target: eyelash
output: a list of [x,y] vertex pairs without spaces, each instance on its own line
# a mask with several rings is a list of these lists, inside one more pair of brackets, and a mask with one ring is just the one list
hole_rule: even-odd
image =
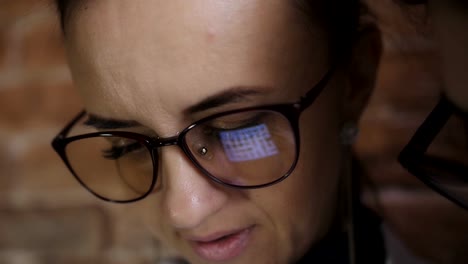
[[248,119],[244,120],[240,122],[233,122],[236,124],[233,126],[229,126],[229,128],[225,128],[228,126],[220,127],[208,125],[206,127],[206,132],[205,134],[218,136],[220,132],[230,131],[235,130],[246,128],[255,125],[259,124],[260,120],[261,120],[263,115],[258,114]]
[[231,122],[235,124],[236,125],[225,126],[225,128],[220,128],[221,131],[227,131],[241,129],[246,128],[251,126],[256,125],[262,122],[262,121],[266,115],[265,113],[256,113],[256,114],[247,118],[243,118],[241,121]]
[[105,158],[111,160],[117,160],[127,154],[134,151],[142,149],[144,147],[139,143],[133,143],[131,144],[125,145],[117,147],[118,146],[113,146],[109,149],[106,149],[102,151],[104,159]]
[[[248,119],[244,120],[240,122],[236,121],[236,125],[228,128],[224,127],[218,127],[207,124],[203,130],[203,134],[206,138],[206,136],[213,136],[213,138],[218,138],[220,133],[222,132],[235,130],[249,127],[258,124],[264,115],[265,114],[258,114]],[[135,142],[137,143],[132,143],[127,145],[117,146],[113,146],[108,149],[102,150],[102,156],[107,159],[112,160],[117,160],[122,157],[129,153],[134,152],[140,150],[145,147],[141,143]]]

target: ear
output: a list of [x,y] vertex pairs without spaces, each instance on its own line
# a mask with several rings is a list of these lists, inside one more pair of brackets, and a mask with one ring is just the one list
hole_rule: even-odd
[[349,71],[348,83],[345,94],[343,105],[345,107],[344,112],[344,120],[349,121],[358,121],[362,113],[365,108],[375,86],[378,68],[382,51],[382,44],[380,30],[374,25],[369,25],[362,28],[359,31],[358,37],[353,47],[349,65]]

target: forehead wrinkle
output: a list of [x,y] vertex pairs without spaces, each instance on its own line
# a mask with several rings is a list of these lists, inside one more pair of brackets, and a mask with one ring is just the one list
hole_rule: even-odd
[[[195,20],[189,7],[182,5],[183,9],[164,13],[163,9],[153,8],[140,16],[137,11],[140,2],[133,2],[131,10],[126,8],[123,2],[101,0],[94,4],[93,9],[83,11],[77,18],[76,34],[72,36],[77,41],[70,41],[70,46],[75,46],[74,51],[78,51],[77,58],[87,76],[95,79],[103,98],[107,98],[120,106],[107,106],[115,108],[115,113],[125,112],[125,115],[139,115],[138,121],[145,115],[146,123],[156,123],[159,115],[168,120],[180,110],[221,87],[243,85],[249,85],[275,87],[284,87],[286,83],[268,77],[272,72],[283,73],[299,67],[291,57],[311,56],[314,50],[318,57],[325,52],[320,48],[298,52],[298,45],[305,45],[299,40],[305,40],[305,33],[309,37],[310,32],[298,31],[298,27],[288,28],[289,20],[294,20],[295,11],[271,18],[264,18],[253,11],[266,12],[258,2],[245,1],[231,13],[223,17],[223,12],[204,15],[202,6],[198,6],[200,19]],[[288,46],[289,42],[279,36],[286,32],[298,39],[293,48]],[[206,33],[214,35],[214,41],[206,42]],[[276,52],[268,53],[264,47],[272,47]],[[112,9],[106,9],[109,2],[115,4]],[[233,19],[242,14],[246,19]],[[175,1],[170,3],[170,8],[176,7]],[[249,30],[235,31],[236,27]],[[173,29],[169,27],[176,23],[180,23]],[[83,86],[89,87],[89,83],[83,82]],[[222,72],[224,78],[218,78]],[[185,96],[191,92],[194,96]],[[120,111],[116,107],[126,108]],[[113,9],[120,9],[112,14]],[[275,5],[282,4],[278,0]],[[180,95],[175,99],[174,94]],[[200,92],[193,92],[197,88]],[[220,21],[224,23],[213,23]]]
[[[126,116],[132,113],[149,113],[154,112],[154,109],[147,109],[149,105],[156,107],[161,104],[152,102],[151,104],[142,104],[141,99],[151,99],[141,91],[148,90],[141,87],[149,85],[144,78],[139,78],[133,75],[128,69],[134,68],[136,61],[134,51],[138,49],[133,46],[134,41],[125,41],[128,35],[133,32],[125,29],[124,15],[114,14],[108,10],[107,16],[93,16],[90,11],[83,11],[75,20],[75,24],[78,28],[81,23],[95,24],[95,26],[87,26],[87,30],[83,32],[77,28],[71,36],[68,42],[69,46],[74,53],[72,57],[71,61],[77,60],[77,63],[71,63],[74,72],[78,77],[76,83],[83,90],[90,90],[91,96],[84,96],[85,99],[100,102],[114,102],[105,107],[112,109],[109,112],[125,112]],[[99,46],[99,43],[119,43],[119,46],[103,48]],[[83,45],[80,41],[87,42],[84,44],[92,47],[87,49],[82,49]],[[102,32],[98,30],[101,26],[109,32]],[[90,37],[98,40],[91,42],[87,41]],[[117,22],[119,26],[104,26],[107,25],[113,25]],[[92,52],[94,50],[99,52]],[[152,67],[145,67],[148,69]]]
[[[265,21],[258,23],[252,23],[251,19],[243,19],[246,21],[232,20],[228,14],[225,19],[218,14],[207,16],[211,18],[204,22],[197,21],[198,26],[194,26],[193,19],[182,10],[176,17],[155,13],[159,20],[156,25],[152,22],[144,23],[143,16],[131,15],[129,19],[125,19],[125,15],[114,15],[112,20],[107,22],[101,18],[105,15],[100,13],[98,21],[93,21],[95,28],[99,28],[99,20],[108,25],[105,32],[95,34],[98,38],[111,43],[119,43],[120,48],[114,50],[110,48],[103,50],[98,54],[94,54],[95,57],[99,56],[120,57],[125,56],[130,57],[139,50],[144,50],[148,58],[157,57],[166,68],[176,68],[182,63],[186,63],[195,52],[202,50],[208,51],[202,54],[202,58],[210,58],[214,60],[220,60],[219,53],[228,49],[234,52],[233,56],[242,56],[247,61],[252,61],[252,54],[262,50],[260,46],[249,50],[243,50],[239,43],[244,39],[254,38],[260,40],[259,36],[271,34],[270,39],[263,39],[257,46],[273,45],[285,52],[294,52],[283,47],[287,43],[277,36],[282,32],[288,32],[284,30],[285,24],[281,18],[273,19],[279,21]],[[249,22],[256,30],[244,32],[244,36],[229,36],[215,46],[211,45],[207,50],[206,34],[212,39],[220,39],[219,35],[225,35],[232,31],[228,28],[237,27],[249,28]],[[157,36],[175,32],[166,32],[169,28],[157,24],[166,24],[179,23],[186,20],[185,24],[175,28],[177,38],[149,39],[151,35]],[[135,32],[141,33],[140,30],[149,30],[146,34],[146,41],[133,41],[137,36]],[[241,11],[258,8],[259,4],[247,7],[245,3]],[[174,53],[158,53],[157,50],[174,50]],[[133,24],[138,24],[137,30],[125,30],[125,28],[131,28]],[[200,70],[206,71],[209,67],[199,64]],[[152,67],[141,67],[140,70],[148,70]],[[148,28],[142,28],[142,25],[154,25]],[[132,17],[138,17],[138,21],[131,21]],[[272,33],[262,34],[266,30],[272,31]],[[249,16],[255,17],[255,12],[251,12]],[[196,19],[198,13],[204,12],[194,12]],[[295,15],[299,12],[290,12]],[[209,44],[216,41],[208,41]],[[295,17],[293,14],[288,16]]]

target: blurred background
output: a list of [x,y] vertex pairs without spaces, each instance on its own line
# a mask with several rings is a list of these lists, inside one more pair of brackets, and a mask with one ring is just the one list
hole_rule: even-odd
[[81,104],[72,87],[70,75],[65,61],[58,20],[50,0],[0,0],[0,263],[52,264],[57,263],[155,263],[161,256],[158,243],[150,237],[132,206],[117,206],[99,201],[87,193],[69,173],[50,146],[51,140],[72,117],[81,110]]
[[[82,107],[74,90],[64,56],[57,16],[49,0],[0,0],[0,264],[33,263],[104,263],[155,263],[172,254],[150,236],[138,217],[137,207],[111,204],[99,201],[84,190],[69,173],[50,146],[51,140],[59,131]],[[430,22],[423,7],[402,8],[389,0],[368,0],[373,16],[368,17],[369,21],[375,21],[383,33],[384,53],[379,71],[377,87],[360,124],[361,131],[355,150],[363,168],[363,201],[384,219],[384,228],[389,235],[387,239],[396,263],[468,263],[468,218],[468,214],[426,188],[402,169],[396,161],[398,153],[437,101],[441,82],[438,66],[437,46],[430,31]],[[459,143],[449,136],[436,142],[443,151],[458,151]]]

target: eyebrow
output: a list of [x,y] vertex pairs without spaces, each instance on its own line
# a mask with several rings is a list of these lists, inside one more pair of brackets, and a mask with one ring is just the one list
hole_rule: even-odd
[[214,108],[220,107],[229,104],[236,103],[248,100],[249,97],[267,93],[265,87],[245,86],[237,86],[213,95],[208,97],[200,102],[196,104],[185,109],[183,112],[186,115],[190,115],[208,110]]
[[110,118],[106,118],[93,114],[88,114],[88,119],[83,123],[87,126],[93,127],[97,129],[113,129],[128,128],[140,126],[142,125],[136,121],[130,120],[121,120]]
[[[214,95],[210,96],[198,103],[183,110],[184,115],[189,115],[205,111],[213,108],[220,107],[225,105],[248,100],[249,97],[266,93],[265,88],[263,87],[254,87],[241,86],[237,87],[234,87]],[[142,126],[139,122],[132,120],[122,120],[111,118],[107,118],[94,114],[88,114],[88,119],[83,123],[87,126],[93,127],[97,129],[118,129]]]

